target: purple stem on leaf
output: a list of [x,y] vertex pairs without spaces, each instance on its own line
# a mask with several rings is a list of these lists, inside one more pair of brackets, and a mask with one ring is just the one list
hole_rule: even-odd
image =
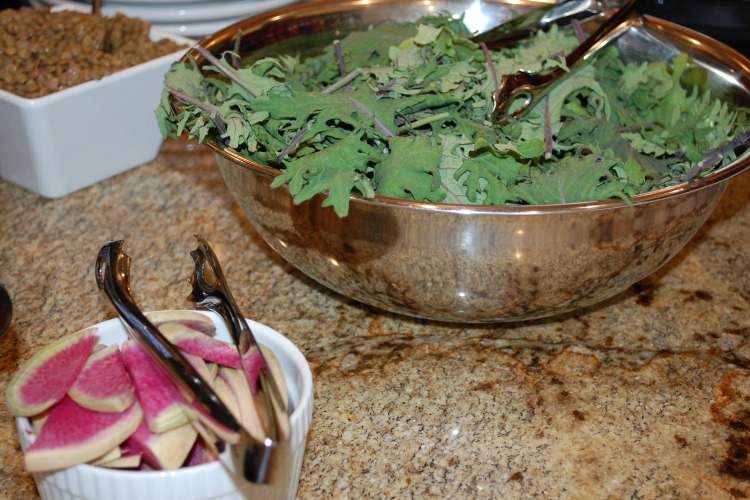
[[310,130],[310,128],[306,126],[299,131],[285,148],[281,152],[278,158],[278,162],[281,163],[289,152],[295,147],[299,142]]
[[254,97],[257,97],[260,93],[254,89],[250,88],[234,70],[228,67],[202,46],[196,45],[194,47],[205,59],[216,67],[217,71],[219,71],[248,92]]
[[357,68],[350,72],[338,80],[322,90],[321,92],[325,94],[330,94],[345,86],[349,84],[358,76],[362,74],[362,68]]
[[336,58],[338,65],[341,78],[346,75],[346,71],[344,59],[343,54],[339,40],[335,40],[333,42]]
[[493,79],[493,88],[495,92],[498,90],[499,86],[498,80],[493,60],[492,59],[491,54],[485,42],[481,42],[480,45],[482,49],[486,59],[488,69]]
[[586,36],[582,28],[580,22],[576,19],[571,20],[571,25],[577,38],[579,42],[579,43],[583,43],[585,41],[586,37]]
[[750,130],[742,134],[733,141],[707,154],[702,161],[696,164],[686,175],[686,180],[690,180],[695,178],[705,171],[711,168],[723,158],[725,154],[733,150],[739,146],[750,140]]
[[372,119],[377,127],[381,129],[385,133],[387,137],[395,137],[395,134],[388,129],[374,114],[359,102],[349,97],[345,98]]
[[194,98],[170,86],[165,87],[170,94],[187,103],[192,104],[202,110],[210,113],[214,113],[218,111],[218,108],[216,107]]
[[241,61],[241,59],[239,55],[241,46],[242,32],[239,28],[236,32],[235,37],[234,50],[234,54],[232,58],[233,64],[234,69],[239,69]]
[[743,144],[750,140],[750,129],[744,132],[733,141],[715,150],[722,155],[723,155]]
[[178,90],[168,86],[165,86],[166,90],[172,95],[182,101],[196,106],[203,111],[209,113],[212,120],[220,134],[223,135],[226,131],[226,126],[217,114],[219,108],[207,104],[184,93]]

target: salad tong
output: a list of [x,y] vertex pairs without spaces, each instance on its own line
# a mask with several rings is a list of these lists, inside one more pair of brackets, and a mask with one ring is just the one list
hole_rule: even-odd
[[[202,236],[194,235],[199,243],[199,247],[190,253],[194,260],[195,269],[189,280],[193,288],[189,298],[198,305],[213,311],[220,315],[228,326],[234,342],[238,349],[243,369],[247,376],[265,435],[266,454],[262,461],[257,464],[258,472],[265,476],[272,461],[282,454],[290,454],[290,431],[289,412],[267,362],[249,326],[245,320],[228,286],[218,259],[212,248]],[[241,460],[241,456],[236,459]]]
[[531,11],[513,18],[494,27],[471,37],[472,41],[476,43],[484,43],[490,50],[513,43],[530,36],[539,31],[545,31],[555,24],[560,26],[569,24],[575,20],[584,22],[604,15],[608,9],[607,2],[600,0],[563,0]]
[[[501,82],[493,95],[494,106],[491,116],[493,122],[501,124],[507,123],[511,119],[517,119],[521,117],[550,92],[557,83],[590,58],[599,50],[607,46],[629,28],[637,16],[642,0],[623,0],[608,12],[605,20],[575,49],[564,58],[567,69],[557,67],[547,72],[532,73],[520,71],[502,76]],[[550,22],[557,22],[578,19],[580,17],[571,17],[570,13],[575,11],[577,2],[573,0],[564,0],[541,10],[553,12],[555,6],[572,8],[567,15],[558,16]],[[532,34],[533,28],[528,28],[524,30],[514,30],[510,35],[502,34],[502,39],[517,40],[524,34]],[[515,105],[517,98],[524,98],[520,105]],[[587,12],[592,13],[597,10],[593,8]],[[560,11],[566,13],[565,8]],[[589,19],[596,16],[592,14]]]
[[[166,339],[137,306],[130,293],[130,258],[122,251],[124,241],[108,241],[98,253],[95,270],[97,285],[106,295],[129,330],[129,334],[146,350],[177,386],[190,404],[198,405],[215,423],[227,431],[225,435],[236,436],[229,444],[219,441],[209,444],[220,454],[228,444],[230,448],[229,459],[219,455],[222,460],[241,482],[240,488],[266,498],[288,498],[290,489],[290,477],[292,462],[289,419],[287,409],[281,398],[267,364],[229,291],[216,258],[205,240],[198,238],[202,245],[194,253],[196,272],[190,279],[194,288],[192,298],[205,288],[201,301],[220,311],[222,316],[231,319],[227,324],[234,338],[244,342],[245,358],[251,360],[255,369],[259,371],[258,383],[251,385],[256,401],[263,401],[258,407],[261,419],[265,426],[266,436],[261,440],[256,439],[241,425],[227,407],[178,350]],[[266,413],[269,407],[275,410],[271,413]]]

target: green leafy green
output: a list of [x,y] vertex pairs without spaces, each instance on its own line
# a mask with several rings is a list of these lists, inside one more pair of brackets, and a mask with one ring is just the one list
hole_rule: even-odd
[[156,113],[162,135],[217,141],[252,160],[280,169],[272,187],[287,186],[296,204],[320,194],[339,216],[347,216],[351,194],[368,198],[377,195],[437,203],[498,205],[566,203],[629,198],[650,190],[681,183],[731,163],[748,140],[749,112],[713,97],[706,88],[707,74],[685,54],[679,54],[670,62],[635,62],[623,60],[614,46],[601,51],[595,59],[574,71],[521,119],[499,127],[490,120],[496,82],[504,74],[519,70],[542,72],[565,66],[564,55],[579,45],[573,30],[554,27],[536,34],[514,46],[488,52],[470,40],[461,18],[438,13],[412,24],[387,23],[349,34],[304,56],[299,53],[283,53],[244,62],[239,69],[233,69],[234,54],[227,53],[200,68],[192,61],[175,63],[165,77],[164,93]]
[[339,216],[344,216],[347,212],[349,196],[355,189],[368,198],[374,195],[370,184],[362,177],[369,163],[378,159],[380,153],[370,146],[357,135],[349,135],[327,148],[288,163],[281,175],[273,180],[272,187],[287,184],[296,204],[308,200],[317,194],[324,192],[329,193],[322,206],[333,206]]
[[388,155],[375,168],[373,174],[375,193],[379,195],[400,198],[410,198],[420,201],[440,202],[447,196],[440,188],[440,178],[439,165],[442,155],[441,150],[435,147],[434,141],[430,136],[422,135],[420,136],[394,137],[388,140]]
[[580,158],[568,157],[557,163],[546,172],[534,171],[529,177],[527,181],[517,184],[513,189],[513,194],[528,204],[537,205],[581,202],[586,201],[605,199],[616,197],[627,200],[624,190],[628,183],[619,180],[610,171],[616,163],[612,160],[602,160],[592,155],[588,155]]

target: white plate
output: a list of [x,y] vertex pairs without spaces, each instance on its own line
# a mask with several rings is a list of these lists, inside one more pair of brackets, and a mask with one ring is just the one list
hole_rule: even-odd
[[[168,4],[132,4],[108,1],[102,3],[102,12],[106,14],[121,12],[133,17],[137,17],[155,23],[178,23],[199,22],[247,17],[295,2],[297,0],[225,0],[208,2],[204,1],[181,4],[176,3]],[[66,0],[37,0],[47,5],[64,6],[89,6],[90,2]]]
[[202,2],[206,0],[118,0],[118,3],[127,4],[150,5],[176,4]]
[[193,23],[157,24],[159,30],[165,32],[192,39],[199,39],[214,33],[228,26],[245,18],[247,16],[243,16],[235,18],[213,21]]
[[[160,32],[183,37],[195,40],[205,37],[221,29],[245,18],[246,16],[213,21],[190,23],[152,23]],[[78,11],[87,12],[88,8],[86,5],[72,2],[68,3],[73,4],[64,8]],[[43,0],[28,0],[31,7],[49,7]]]

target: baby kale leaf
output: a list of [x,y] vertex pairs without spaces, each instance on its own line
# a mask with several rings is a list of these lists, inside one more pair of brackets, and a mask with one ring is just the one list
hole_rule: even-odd
[[447,194],[440,188],[440,175],[439,166],[442,156],[441,148],[434,144],[434,139],[428,136],[412,136],[408,137],[394,137],[388,140],[389,153],[374,169],[374,184],[376,194],[385,196],[426,201],[438,202],[443,200]]
[[362,141],[362,133],[349,135],[325,149],[285,163],[286,167],[272,183],[274,188],[286,183],[296,205],[322,193],[327,195],[321,206],[332,206],[339,217],[346,217],[349,209],[349,197],[355,190],[365,197],[375,196],[372,188],[365,176],[369,164],[380,160],[381,153]]

